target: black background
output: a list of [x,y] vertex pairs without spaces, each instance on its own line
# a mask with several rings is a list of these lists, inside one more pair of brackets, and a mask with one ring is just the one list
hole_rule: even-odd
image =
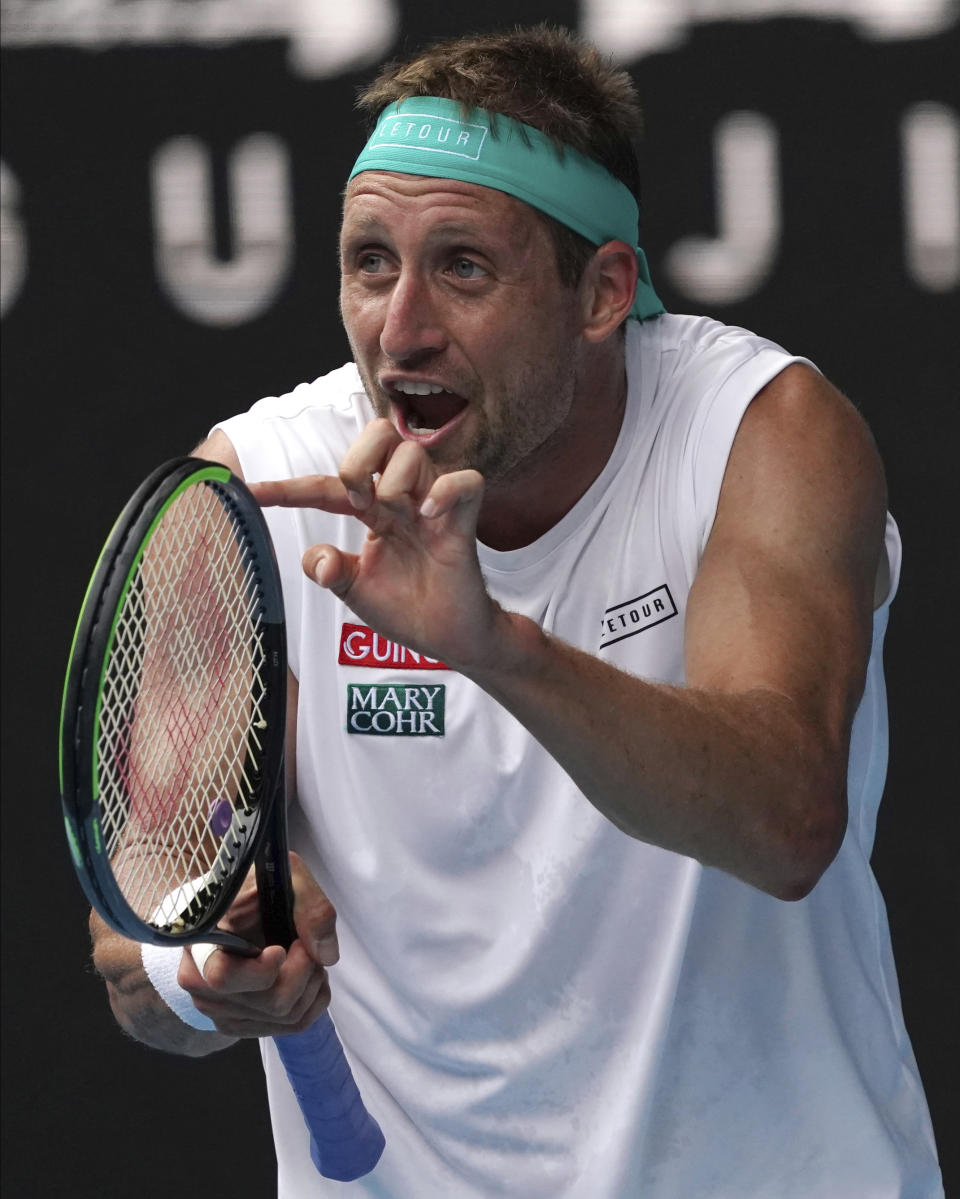
[[[193,446],[214,421],[342,363],[348,355],[337,317],[335,240],[340,189],[362,139],[351,108],[362,74],[310,80],[291,74],[282,38],[217,47],[9,48],[3,51],[4,160],[18,179],[29,252],[27,281],[3,322],[4,708],[3,726],[4,1180],[11,1196],[270,1195],[274,1165],[256,1049],[246,1045],[210,1061],[177,1060],[130,1043],[117,1031],[88,962],[84,904],[69,862],[57,801],[56,746],[61,677],[84,584],[115,513],[148,468]],[[886,649],[892,723],[890,772],[873,861],[888,903],[906,1016],[932,1108],[947,1186],[960,1186],[954,1095],[957,1058],[955,894],[948,868],[957,853],[957,498],[955,455],[960,347],[958,294],[923,291],[903,263],[899,120],[910,105],[933,100],[960,112],[960,30],[923,40],[867,42],[845,23],[784,19],[702,25],[678,46],[632,65],[644,104],[645,241],[659,292],[672,311],[699,311],[658,269],[670,247],[683,236],[714,232],[711,135],[718,120],[735,108],[762,112],[776,124],[781,146],[783,240],[772,278],[746,301],[710,309],[711,316],[752,328],[813,359],[859,405],[873,428],[888,466],[891,500],[905,543],[904,573]],[[171,307],[154,277],[148,162],[159,145],[180,133],[196,135],[222,158],[240,138],[264,129],[285,141],[292,163],[296,266],[275,304],[260,318],[229,329],[197,324]],[[396,51],[466,29],[466,3],[408,5]],[[548,18],[576,26],[574,4],[488,3],[475,29]]]

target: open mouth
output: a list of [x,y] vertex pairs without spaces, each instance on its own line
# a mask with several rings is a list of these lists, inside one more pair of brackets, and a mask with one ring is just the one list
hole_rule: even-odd
[[420,440],[427,440],[454,421],[467,407],[467,401],[462,397],[445,389],[437,384],[421,381],[400,380],[392,384],[389,389],[393,403],[398,413],[401,434]]

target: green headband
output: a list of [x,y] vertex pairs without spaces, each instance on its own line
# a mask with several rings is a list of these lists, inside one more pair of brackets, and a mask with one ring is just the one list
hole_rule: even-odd
[[475,109],[465,121],[460,104],[448,99],[418,96],[389,106],[381,113],[374,131],[351,171],[350,178],[365,170],[378,170],[461,180],[506,192],[550,216],[598,246],[612,240],[622,240],[635,248],[640,272],[631,317],[644,321],[665,311],[653,288],[645,255],[636,243],[639,209],[631,191],[597,162],[567,146],[562,151],[542,132],[508,117]]

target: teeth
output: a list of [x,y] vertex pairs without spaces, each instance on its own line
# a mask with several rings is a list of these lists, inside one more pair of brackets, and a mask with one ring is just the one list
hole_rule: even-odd
[[410,395],[423,395],[438,394],[447,390],[441,386],[425,382],[404,380],[394,383],[394,389],[399,392]]

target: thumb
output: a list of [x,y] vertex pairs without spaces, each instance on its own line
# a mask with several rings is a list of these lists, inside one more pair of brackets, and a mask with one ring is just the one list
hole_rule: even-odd
[[336,910],[300,856],[290,852],[290,863],[294,892],[293,917],[298,936],[310,957],[321,966],[333,966],[339,959],[339,948],[336,933]]
[[305,574],[320,586],[331,591],[339,598],[343,598],[353,584],[359,561],[356,555],[345,553],[333,546],[320,544],[311,547],[303,554],[302,567]]

